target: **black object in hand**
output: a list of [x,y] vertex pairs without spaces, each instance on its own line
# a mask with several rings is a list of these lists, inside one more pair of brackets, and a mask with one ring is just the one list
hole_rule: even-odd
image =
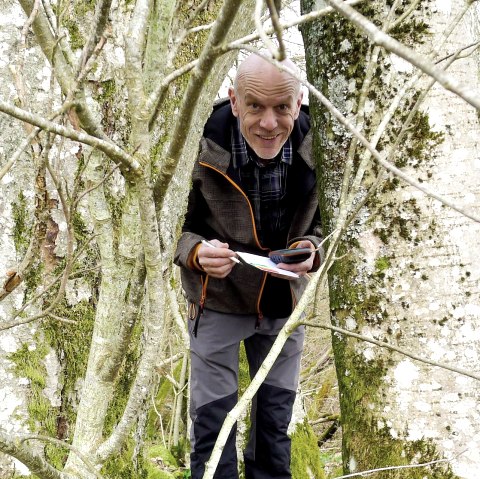
[[276,264],[281,263],[289,264],[294,263],[299,263],[309,259],[312,252],[312,250],[308,248],[298,248],[294,249],[284,249],[271,251],[269,254],[269,258]]

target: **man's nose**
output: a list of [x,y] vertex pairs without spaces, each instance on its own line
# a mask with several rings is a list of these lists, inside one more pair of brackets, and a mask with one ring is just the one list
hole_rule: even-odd
[[269,131],[270,131],[274,130],[277,126],[278,124],[275,112],[273,109],[268,108],[266,109],[265,109],[262,115],[260,122],[260,126],[265,129]]

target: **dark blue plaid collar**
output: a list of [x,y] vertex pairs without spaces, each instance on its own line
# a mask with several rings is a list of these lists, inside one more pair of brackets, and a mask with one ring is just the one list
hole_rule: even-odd
[[[259,162],[255,158],[251,158],[248,152],[246,141],[241,133],[238,118],[237,121],[232,122],[232,140],[231,144],[232,160],[232,166],[235,168],[240,168],[246,165],[250,161],[254,161],[257,165],[261,166]],[[290,165],[292,164],[292,145],[290,137],[289,137],[283,146],[281,152],[281,157],[280,161]]]

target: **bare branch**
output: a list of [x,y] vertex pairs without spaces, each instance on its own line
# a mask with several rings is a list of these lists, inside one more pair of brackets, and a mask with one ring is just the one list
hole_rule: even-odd
[[91,472],[99,479],[103,479],[103,477],[95,468],[85,455],[81,454],[79,450],[67,442],[56,439],[48,436],[38,435],[27,435],[22,437],[20,441],[21,443],[30,441],[35,440],[45,442],[49,442],[58,446],[66,448],[72,451],[82,460],[89,470]]
[[[63,44],[64,38],[61,31],[57,39],[52,33],[52,29],[48,19],[43,11],[39,11],[32,25],[35,35],[44,54],[54,68],[55,76],[66,97],[74,85],[74,76],[72,68],[73,63],[72,56],[67,43]],[[81,126],[91,135],[105,140],[107,138],[100,125],[93,116],[86,103],[83,91],[79,91],[76,95],[75,100],[75,111],[81,123]],[[24,10],[28,16],[33,8],[33,4],[32,0],[18,0]],[[60,49],[56,48],[59,43],[64,46]]]
[[184,133],[189,130],[193,117],[192,112],[195,108],[197,104],[205,82],[216,60],[223,52],[218,48],[224,40],[240,6],[240,2],[233,0],[225,0],[219,13],[216,21],[205,46],[193,71],[185,93],[183,99],[172,136],[172,140],[169,146],[166,156],[166,162],[163,166],[154,188],[155,197],[157,205],[157,211],[161,210],[164,197],[176,167],[179,158],[182,153],[184,145]]
[[103,185],[114,173],[119,167],[119,165],[115,165],[110,171],[105,174],[105,175],[99,182],[80,193],[73,203],[72,208],[76,208],[79,202],[89,193]]
[[186,73],[192,70],[197,64],[199,60],[193,60],[193,61],[185,65],[166,76],[162,80],[148,98],[145,109],[149,116],[149,128],[151,129],[159,113],[160,107],[169,85],[175,80]]
[[260,38],[263,42],[266,47],[269,51],[273,58],[278,59],[280,55],[274,43],[270,39],[264,29],[263,24],[262,17],[262,13],[264,9],[263,4],[263,0],[256,0],[256,5],[254,15],[256,29]]
[[24,152],[32,142],[37,136],[41,129],[35,126],[25,139],[19,146],[11,157],[7,162],[0,170],[0,181],[10,170],[18,159]]
[[214,23],[213,21],[212,23],[198,26],[192,28],[187,31],[187,35],[190,34],[197,33],[201,31],[209,30],[213,27]]
[[174,363],[183,358],[184,353],[180,352],[157,363],[155,366],[156,371],[160,374],[164,374],[163,368],[168,365],[172,363]]
[[[210,29],[214,24],[213,21],[211,25],[197,27],[193,28],[189,28],[200,13],[205,9],[208,4],[210,0],[204,0],[197,6],[192,8],[192,9],[184,23],[183,27],[174,40],[175,47],[170,53],[169,58],[172,59],[184,41],[187,36],[192,33],[206,29]],[[177,12],[182,3],[179,2],[178,1],[176,10]]]
[[386,30],[387,32],[393,29],[403,22],[406,19],[413,13],[419,4],[421,0],[414,0],[408,8],[403,12],[401,16],[396,19],[395,21],[388,25],[388,26]]
[[76,71],[80,72],[84,69],[88,61],[94,52],[97,46],[100,42],[106,27],[111,6],[112,0],[98,0],[95,7],[95,14],[89,37],[83,49],[81,58]]
[[[58,302],[60,298],[57,296],[57,300],[54,300],[47,309],[34,316],[25,318],[16,321],[14,320],[30,306],[35,303],[38,299],[47,293],[53,286],[66,277],[65,269],[61,274],[57,275],[43,290],[26,303],[15,313],[10,321],[6,322],[0,323],[0,331],[6,330],[20,325],[29,323],[49,315],[50,312]],[[92,236],[74,256],[71,261],[72,266],[85,250],[90,241],[96,237]]]
[[[289,28],[295,26],[312,21],[327,15],[334,11],[333,7],[326,7],[301,16],[291,21],[280,22],[278,26],[284,30]],[[224,47],[224,51],[241,48],[246,44],[254,41],[260,39],[259,33],[257,32],[233,41],[228,44]],[[356,5],[365,1],[366,0],[348,0],[344,3],[351,5]],[[267,35],[274,33],[273,27],[264,30]]]
[[279,15],[279,11],[278,11],[274,0],[266,0],[267,6],[269,10],[273,28],[278,42],[279,46],[276,58],[278,61],[282,61],[286,58],[286,54],[285,45],[283,39],[283,29],[280,24]]
[[407,469],[427,467],[433,465],[444,463],[449,463],[453,461],[462,454],[465,452],[462,453],[451,459],[441,459],[419,464],[412,464],[400,466],[392,466],[363,471],[355,473],[339,476],[333,479],[344,479],[361,476],[362,477],[370,475],[379,472],[391,470],[402,470]]
[[300,323],[309,326],[323,329],[327,329],[340,334],[358,339],[401,354],[417,361],[454,372],[480,381],[480,375],[471,372],[463,369],[427,359],[398,347],[389,344],[383,341],[376,340],[370,337],[362,335],[334,326],[323,324],[307,321],[300,321]]
[[141,170],[141,166],[139,162],[112,142],[101,139],[90,135],[52,122],[38,115],[31,113],[0,100],[0,111],[21,120],[37,126],[43,129],[59,135],[63,136],[72,140],[81,142],[98,149],[104,153],[115,162],[120,164],[126,169],[127,173],[139,174]]
[[23,436],[20,436],[7,433],[4,429],[0,428],[0,449],[1,451],[14,457],[27,466],[32,473],[37,475],[41,479],[75,479],[75,478],[52,467],[43,457],[24,445],[22,441]]

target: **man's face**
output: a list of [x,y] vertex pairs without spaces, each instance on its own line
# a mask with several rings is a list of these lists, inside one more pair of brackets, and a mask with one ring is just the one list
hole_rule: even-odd
[[241,132],[249,146],[253,149],[259,158],[267,160],[273,159],[277,155],[288,138],[293,128],[295,119],[299,116],[302,97],[295,82],[290,76],[274,71],[269,75],[263,75],[258,72],[248,72],[241,77],[238,82],[237,91],[231,88],[229,94],[233,114],[238,118]]

